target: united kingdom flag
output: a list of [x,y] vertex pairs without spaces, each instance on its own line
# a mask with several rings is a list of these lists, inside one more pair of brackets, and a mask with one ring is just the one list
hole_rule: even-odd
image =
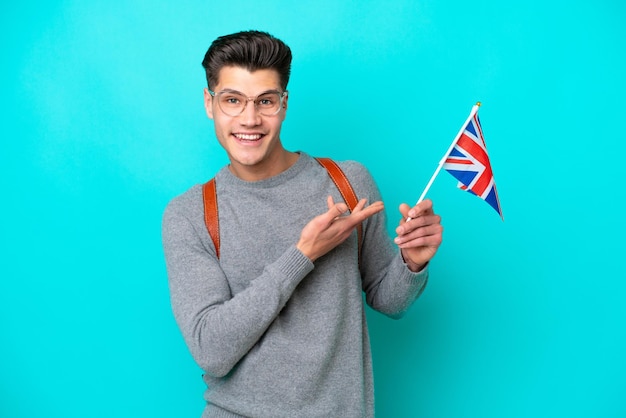
[[447,171],[459,181],[458,187],[476,195],[485,201],[494,208],[503,219],[502,213],[491,166],[487,153],[484,139],[477,112],[475,113],[464,128],[462,133],[457,142],[446,158],[443,167]]

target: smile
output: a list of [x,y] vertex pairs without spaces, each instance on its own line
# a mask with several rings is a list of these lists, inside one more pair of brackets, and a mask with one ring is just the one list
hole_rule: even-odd
[[240,140],[251,141],[258,141],[264,135],[258,134],[246,134],[236,133],[232,135],[239,139]]

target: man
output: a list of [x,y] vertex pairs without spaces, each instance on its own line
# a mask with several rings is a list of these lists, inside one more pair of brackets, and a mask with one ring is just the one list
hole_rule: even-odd
[[[396,230],[397,251],[386,233],[384,208],[376,185],[367,170],[357,162],[339,163],[361,201],[350,213],[327,171],[306,153],[286,151],[279,134],[288,108],[287,86],[290,73],[291,51],[283,42],[264,32],[248,31],[220,37],[209,47],[203,62],[209,86],[203,93],[207,116],[213,120],[216,136],[231,161],[215,175],[219,223],[219,255],[205,224],[202,189],[200,184],[170,202],[163,218],[163,239],[174,315],[194,359],[204,371],[206,407],[202,417],[358,417],[374,415],[372,363],[362,292],[370,307],[392,317],[400,317],[420,295],[428,278],[427,266],[442,241],[442,226],[428,199],[412,208],[403,203],[399,210],[403,219]],[[362,224],[362,243],[358,242],[356,226]]]

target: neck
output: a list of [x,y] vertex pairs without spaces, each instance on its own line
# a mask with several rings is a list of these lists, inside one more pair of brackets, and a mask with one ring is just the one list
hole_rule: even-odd
[[229,166],[229,170],[237,177],[245,181],[260,181],[277,175],[287,170],[298,160],[299,156],[297,153],[291,152],[283,149],[282,152],[278,153],[272,157],[265,160],[262,164],[258,164],[250,166],[235,165],[231,163]]

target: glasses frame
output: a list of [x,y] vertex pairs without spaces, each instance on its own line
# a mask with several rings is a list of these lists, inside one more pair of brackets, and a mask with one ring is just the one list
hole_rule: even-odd
[[[248,102],[252,101],[255,107],[255,111],[261,115],[266,116],[273,116],[279,113],[283,107],[285,98],[288,94],[288,91],[282,92],[278,90],[270,90],[263,92],[258,95],[253,97],[247,96],[241,92],[235,90],[227,89],[216,92],[212,91],[211,89],[207,88],[207,90],[211,96],[218,99],[217,102],[219,109],[226,115],[232,117],[236,117],[243,114],[248,104]],[[222,107],[220,103],[219,96],[227,93],[240,95],[246,99],[245,103],[240,112],[236,114],[232,114],[225,111]],[[263,111],[258,108],[257,101],[258,98],[266,94],[272,94],[274,93],[279,95],[279,105],[277,109],[274,113],[269,114],[263,113]]]

